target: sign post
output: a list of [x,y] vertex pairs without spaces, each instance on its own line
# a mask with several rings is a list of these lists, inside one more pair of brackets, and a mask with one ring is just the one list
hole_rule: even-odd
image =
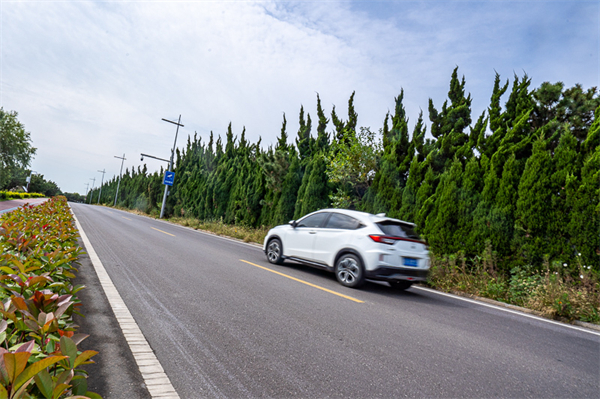
[[[176,122],[162,118],[162,120],[177,125],[175,139],[173,147],[171,154],[169,165],[167,172],[171,172],[174,167],[173,160],[174,162],[174,155],[176,146],[178,131],[180,126],[184,128],[184,125],[180,124],[181,120],[181,116],[180,114],[177,122]],[[160,217],[162,219],[164,215],[164,211],[168,192],[168,188],[173,184],[171,183],[170,185],[166,183],[167,179],[167,175],[165,172],[165,178],[163,184],[165,184],[165,188],[161,210]],[[173,180],[174,178],[174,171],[173,173]]]

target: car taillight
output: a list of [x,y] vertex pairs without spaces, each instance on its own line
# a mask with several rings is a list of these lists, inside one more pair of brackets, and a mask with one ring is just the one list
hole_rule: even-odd
[[378,235],[369,235],[369,236],[372,240],[376,242],[381,243],[392,245],[395,244],[398,239],[398,238],[388,236]]
[[418,243],[424,245],[426,250],[428,250],[428,244],[425,242],[419,240],[401,237],[397,237],[381,235],[369,235],[370,238],[374,241],[379,243],[383,243],[391,245],[395,244],[398,241],[405,241]]

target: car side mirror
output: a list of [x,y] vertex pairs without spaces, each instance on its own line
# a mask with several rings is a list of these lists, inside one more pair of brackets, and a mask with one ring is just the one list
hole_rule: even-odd
[[297,222],[295,220],[291,220],[290,222],[289,220],[289,224],[293,227],[291,228],[295,228],[297,226]]

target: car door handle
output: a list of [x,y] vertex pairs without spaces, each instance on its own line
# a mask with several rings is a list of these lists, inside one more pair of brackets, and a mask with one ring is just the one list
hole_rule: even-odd
[[310,231],[309,234],[316,234],[316,231]]

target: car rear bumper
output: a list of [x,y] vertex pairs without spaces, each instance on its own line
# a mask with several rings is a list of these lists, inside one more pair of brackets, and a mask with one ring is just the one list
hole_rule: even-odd
[[386,281],[408,280],[409,281],[426,281],[430,270],[428,269],[406,268],[402,267],[379,267],[373,270],[365,270],[365,277],[368,279]]

